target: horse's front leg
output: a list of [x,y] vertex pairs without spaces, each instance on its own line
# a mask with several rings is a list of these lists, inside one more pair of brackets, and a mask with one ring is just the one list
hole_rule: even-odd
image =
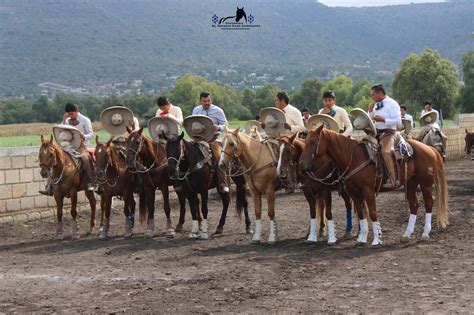
[[359,246],[363,246],[367,243],[368,231],[368,222],[366,218],[364,218],[365,213],[365,209],[364,202],[363,198],[353,196],[353,200],[354,206],[356,210],[359,221],[359,231],[356,245]]
[[80,237],[79,227],[77,219],[77,191],[75,190],[71,190],[70,192],[71,204],[71,208],[70,212],[73,220],[72,221],[72,235],[73,239],[79,239]]
[[172,226],[171,218],[170,214],[171,210],[169,200],[169,188],[167,184],[168,183],[163,183],[160,187],[161,193],[162,191],[163,201],[164,205],[163,205],[166,218],[167,221],[166,226],[166,237],[170,238],[174,238],[175,236],[175,232]]
[[205,187],[201,193],[201,211],[203,218],[201,222],[201,228],[199,236],[200,239],[204,239],[205,240],[209,239],[208,228],[208,191]]
[[199,200],[198,202],[197,194],[188,191],[186,194],[187,194],[187,198],[190,205],[190,209],[192,217],[192,228],[191,232],[188,237],[190,239],[197,239],[199,236],[199,225],[198,214],[199,210],[198,205]]
[[55,235],[57,239],[62,239],[64,238],[63,229],[63,209],[64,197],[59,195],[59,193],[54,193],[54,197],[56,202],[57,208],[57,224],[56,235]]
[[155,208],[155,189],[150,186],[146,186],[148,187],[144,187],[145,191],[145,197],[148,211],[147,226],[146,230],[144,234],[145,238],[153,237],[154,236],[155,228],[154,216]]
[[276,242],[277,238],[277,229],[275,219],[275,191],[273,187],[270,187],[266,192],[267,201],[268,207],[268,214],[270,221],[269,227],[269,231],[268,244],[273,244]]
[[327,222],[328,232],[328,237],[327,244],[330,246],[335,245],[335,244],[337,240],[335,228],[335,225],[332,214],[332,199],[331,192],[329,189],[325,189],[324,196],[325,194],[325,209]]
[[[86,189],[85,194],[89,202],[91,210],[90,224],[90,228],[87,234],[93,234],[95,229],[96,223],[96,199],[93,191],[89,191],[87,190]],[[109,206],[108,213],[108,218],[106,212],[106,217],[107,223],[108,225],[110,214],[110,208]]]
[[[124,215],[125,219],[124,226],[124,238],[131,238],[133,234],[133,230],[135,218],[135,213],[136,203],[134,197],[133,190],[129,190],[131,191],[125,191],[124,195]],[[141,203],[145,202],[143,200],[139,202],[141,206],[145,205]]]
[[254,203],[254,209],[256,218],[255,225],[255,231],[252,240],[253,243],[260,243],[261,241],[262,226],[261,221],[261,215],[262,199],[262,195],[257,191],[253,191],[252,189],[252,196]]
[[346,226],[344,238],[348,238],[352,237],[352,231],[353,227],[352,220],[352,206],[351,199],[347,192],[343,188],[341,194],[341,195],[344,201],[346,209]]
[[371,189],[366,188],[363,193],[364,193],[364,198],[366,202],[367,206],[369,210],[369,215],[372,222],[373,234],[373,241],[371,245],[372,248],[379,248],[382,244],[382,231],[380,223],[378,222],[376,204],[375,196],[375,192]]
[[326,194],[325,190],[322,190],[320,197],[316,199],[316,221],[317,221],[319,237],[324,237],[326,234],[326,223],[325,214],[327,206],[326,203]]
[[223,232],[223,228],[226,222],[226,218],[230,201],[230,193],[226,192],[221,192],[218,190],[222,203],[223,208],[222,209],[221,213],[221,217],[219,221],[219,224],[216,230],[215,234],[222,234]]
[[308,205],[310,209],[310,227],[306,242],[309,243],[316,243],[318,235],[317,234],[317,229],[316,208],[316,199],[312,192],[311,191],[311,185],[310,183],[306,183],[303,187],[303,192],[307,201]]
[[179,233],[183,231],[183,225],[185,221],[185,217],[186,209],[185,207],[186,197],[183,192],[176,192],[178,198],[180,209],[179,220],[177,225],[175,228],[175,232]]

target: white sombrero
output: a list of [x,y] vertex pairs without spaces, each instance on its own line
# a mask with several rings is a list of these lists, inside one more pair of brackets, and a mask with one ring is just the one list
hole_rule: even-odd
[[426,126],[424,125],[430,124],[435,122],[437,118],[436,112],[432,111],[426,113],[419,118],[419,121],[421,126]]
[[101,114],[100,119],[101,123],[103,127],[110,135],[115,136],[119,136],[127,133],[126,127],[132,128],[130,121],[133,121],[134,116],[133,112],[129,109],[125,107],[121,106],[114,106],[104,110]]
[[77,150],[81,145],[81,132],[76,128],[72,126],[66,125],[55,125],[53,128],[53,132],[56,142],[63,148]]
[[353,122],[352,122],[354,129],[358,130],[362,130],[364,131],[369,135],[375,136],[377,135],[377,131],[374,123],[371,118],[367,113],[367,112],[359,108],[354,108],[350,113],[353,118]]
[[284,124],[286,123],[286,119],[284,113],[280,109],[273,107],[269,107],[261,109],[260,114],[261,120],[264,125],[264,129],[267,134],[268,135],[275,138],[279,138],[280,134],[285,132]]
[[245,125],[245,133],[249,135],[253,128],[256,128],[258,133],[261,133],[263,130],[260,122],[255,120],[249,120]]
[[325,128],[326,128],[339,133],[340,129],[338,124],[336,120],[332,117],[326,114],[315,114],[310,117],[307,121],[308,130],[310,130],[314,128],[320,126],[318,125],[323,124]]
[[215,133],[212,128],[214,124],[211,118],[207,116],[203,115],[192,115],[185,118],[183,122],[183,126],[188,134],[193,140],[198,141],[204,141],[209,142],[214,137]]
[[412,128],[412,124],[410,120],[401,118],[403,119],[400,120],[402,121],[402,125],[398,126],[397,129],[398,131],[402,131],[406,134],[409,134],[411,132]]
[[166,138],[177,138],[179,135],[179,122],[171,116],[161,116],[152,118],[148,122],[148,128],[151,138],[155,141],[161,139],[163,132]]

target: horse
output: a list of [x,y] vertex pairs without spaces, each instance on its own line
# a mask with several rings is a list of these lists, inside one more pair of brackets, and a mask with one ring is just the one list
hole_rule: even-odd
[[246,14],[244,10],[244,7],[241,8],[237,7],[236,14],[235,16],[230,16],[223,18],[222,17],[219,21],[219,24],[221,24],[228,19],[235,18],[235,22],[239,22],[242,18],[244,18],[246,23],[247,23],[247,19]]
[[39,164],[41,177],[51,180],[53,195],[55,199],[57,207],[57,221],[56,238],[63,239],[63,207],[64,197],[71,198],[71,208],[70,212],[73,219],[72,228],[72,238],[77,239],[80,237],[77,216],[77,192],[84,190],[91,208],[90,229],[88,234],[93,233],[96,223],[95,219],[96,201],[93,191],[86,190],[86,184],[82,173],[69,153],[64,150],[53,141],[53,136],[48,140],[41,135],[41,145],[39,151]]
[[[312,167],[311,172],[298,172],[297,178],[298,182],[302,183],[302,189],[310,209],[310,231],[306,241],[309,243],[317,243],[318,231],[319,226],[319,236],[323,236],[325,227],[324,220],[324,213],[328,222],[328,237],[327,244],[331,246],[335,244],[337,240],[332,215],[332,199],[331,192],[339,189],[339,185],[333,183],[337,178],[337,174],[333,163],[328,157],[320,157],[312,161]],[[304,140],[297,138],[295,133],[293,136],[281,135],[279,140],[280,142],[280,151],[277,169],[277,173],[282,181],[287,181],[293,169],[299,169],[299,159],[305,147]],[[344,200],[346,209],[346,221],[345,238],[350,237],[352,232],[352,206],[350,196],[343,188],[340,193]]]
[[[375,197],[377,193],[376,189],[382,185],[382,180],[377,173],[377,166],[367,155],[366,149],[362,143],[326,129],[321,126],[310,131],[303,151],[300,160],[303,170],[310,171],[313,159],[327,155],[335,164],[339,173],[337,181],[344,185],[352,199],[359,219],[360,227],[356,245],[363,245],[367,243],[368,229],[367,219],[364,219],[364,201],[368,207],[370,218],[373,223],[373,237],[372,248],[379,248],[382,244],[382,229],[378,221]],[[402,243],[409,241],[414,231],[417,211],[419,206],[415,190],[420,186],[424,200],[426,212],[424,229],[421,240],[429,240],[430,236],[433,201],[432,192],[432,186],[435,186],[437,196],[436,200],[438,225],[444,228],[448,225],[448,204],[447,199],[448,191],[443,158],[435,149],[418,141],[409,139],[408,143],[412,146],[415,152],[414,156],[401,165],[400,169],[401,177],[401,182],[405,184],[407,196],[410,208],[410,216],[408,225],[401,239]]]
[[[176,138],[167,139],[166,149],[168,162],[168,168],[169,176],[175,180],[180,182],[188,200],[190,207],[193,222],[191,234],[187,237],[191,239],[209,239],[208,224],[208,191],[213,188],[217,188],[217,174],[213,172],[212,156],[206,143],[202,143],[195,141],[190,142],[184,139],[184,131]],[[233,179],[237,186],[237,204],[236,209],[239,215],[244,208],[246,220],[246,232],[250,234],[250,220],[248,216],[245,181],[242,177]],[[221,192],[218,188],[217,190],[223,205],[221,216],[215,234],[222,234],[226,219],[228,208],[230,201],[230,192]],[[201,209],[199,209],[199,200],[198,195],[201,195]],[[200,227],[198,222],[200,212],[202,216]]]
[[465,134],[466,132],[465,139],[465,151],[468,156],[471,155],[471,160],[472,159],[474,159],[474,155],[473,157],[471,154],[472,147],[474,146],[474,132],[472,132],[470,133],[466,128],[465,130]]
[[[127,139],[126,152],[126,157],[125,161],[128,168],[129,172],[138,174],[141,180],[145,196],[146,206],[142,208],[148,212],[147,221],[147,225],[145,233],[145,237],[153,237],[155,230],[154,214],[155,208],[155,192],[157,188],[162,192],[163,200],[163,207],[167,219],[166,232],[166,236],[170,238],[174,237],[176,232],[181,232],[184,221],[185,207],[185,195],[181,192],[176,192],[180,206],[180,216],[178,224],[173,230],[170,214],[169,193],[169,186],[172,185],[172,180],[168,177],[165,144],[154,142],[148,137],[143,134],[143,128],[133,131],[127,127],[129,135]],[[143,212],[139,214],[142,221],[146,215],[146,212]]]
[[267,144],[255,139],[248,135],[239,133],[240,129],[230,130],[226,126],[221,157],[219,162],[219,166],[227,169],[234,157],[238,158],[244,170],[239,173],[244,176],[246,181],[249,185],[254,204],[256,218],[255,231],[252,240],[253,243],[261,243],[261,218],[262,196],[266,194],[268,207],[268,215],[270,219],[270,227],[268,241],[269,245],[275,243],[277,238],[277,230],[275,220],[275,191],[280,188],[280,182],[276,171],[277,161]]
[[[136,203],[133,196],[134,190],[134,185],[136,181],[133,174],[129,172],[125,160],[122,156],[124,149],[117,147],[112,144],[113,138],[110,139],[105,143],[100,142],[99,136],[96,136],[96,147],[94,152],[96,161],[96,175],[98,183],[104,188],[101,194],[101,227],[99,233],[98,238],[104,240],[108,238],[108,234],[110,223],[110,218],[112,199],[113,196],[123,197],[124,203],[124,213],[125,217],[124,230],[124,237],[129,238],[132,236],[135,219],[135,209]],[[145,207],[144,194],[140,192],[140,207]]]

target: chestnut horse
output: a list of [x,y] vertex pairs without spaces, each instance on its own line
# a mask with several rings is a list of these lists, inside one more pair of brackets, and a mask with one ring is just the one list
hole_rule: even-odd
[[[133,174],[129,172],[125,162],[124,156],[120,156],[126,150],[112,145],[113,137],[105,143],[100,142],[99,136],[96,136],[96,144],[95,153],[96,163],[96,175],[98,183],[104,188],[101,194],[101,226],[98,237],[100,239],[107,239],[110,225],[110,218],[112,198],[114,196],[122,197],[124,201],[124,213],[125,217],[124,230],[124,237],[129,238],[132,236],[135,219],[135,208],[136,204],[133,194],[137,179]],[[140,207],[145,207],[145,202],[144,193],[140,193]],[[145,212],[142,208],[141,212]]]
[[[145,237],[153,237],[155,228],[154,218],[155,202],[155,192],[157,188],[162,192],[164,206],[164,210],[167,220],[166,237],[175,237],[175,232],[172,226],[170,214],[169,193],[169,186],[173,184],[168,175],[166,153],[164,144],[155,142],[151,139],[143,134],[143,128],[133,131],[127,127],[129,134],[127,140],[126,163],[128,168],[131,173],[137,173],[140,177],[145,195],[146,205],[144,208],[148,211],[147,226],[145,233]],[[181,192],[176,192],[180,206],[180,219],[175,231],[181,232],[184,221],[185,207],[185,195]],[[140,218],[144,217],[146,213],[140,213]]]
[[48,140],[44,139],[43,135],[41,135],[41,145],[39,151],[39,165],[41,169],[40,173],[43,178],[47,178],[51,181],[53,194],[57,207],[57,220],[58,224],[56,232],[56,237],[60,239],[63,238],[63,209],[64,197],[71,198],[71,215],[73,219],[72,226],[72,237],[76,239],[80,237],[77,219],[77,192],[84,190],[91,208],[90,229],[88,233],[93,233],[95,225],[96,200],[93,191],[86,190],[86,184],[84,178],[86,174],[82,174],[71,156],[53,141],[53,136]]
[[[376,166],[369,158],[363,145],[357,141],[346,137],[321,126],[309,132],[305,148],[301,156],[300,161],[303,169],[309,171],[314,159],[322,157],[326,155],[333,160],[339,172],[338,181],[344,185],[352,199],[359,218],[360,227],[357,245],[366,245],[368,233],[368,226],[367,219],[364,219],[364,201],[368,207],[370,218],[373,223],[373,237],[372,247],[376,248],[382,245],[382,230],[377,217],[376,202],[375,198],[377,189],[381,184],[377,172]],[[410,209],[410,216],[407,228],[402,237],[402,241],[408,241],[414,231],[417,211],[419,206],[416,194],[416,189],[420,185],[423,196],[426,210],[424,230],[422,236],[422,240],[428,240],[431,229],[432,208],[433,204],[432,189],[434,183],[436,191],[437,220],[439,225],[444,228],[448,223],[447,184],[443,159],[439,153],[433,148],[415,140],[407,140],[416,152],[414,156],[400,166],[401,182],[405,183]]]
[[[333,162],[327,157],[323,157],[312,160],[312,165],[311,172],[298,172],[297,181],[303,184],[302,189],[310,209],[310,230],[307,240],[308,243],[317,243],[318,231],[319,226],[319,236],[323,236],[325,227],[324,220],[324,214],[328,222],[328,236],[327,245],[334,245],[337,241],[334,222],[332,216],[332,191],[338,190],[339,186],[334,182],[337,178],[337,173]],[[288,180],[292,168],[298,170],[300,157],[305,147],[304,140],[297,138],[296,134],[292,136],[280,135],[280,151],[277,169],[277,173],[282,181]],[[346,209],[346,232],[345,237],[350,237],[352,230],[352,210],[351,199],[346,191],[343,188],[340,193],[344,200]]]
[[240,171],[240,175],[244,175],[245,179],[249,186],[254,203],[254,207],[256,218],[255,231],[251,242],[258,243],[261,241],[261,220],[262,196],[266,194],[268,207],[268,215],[270,219],[270,227],[268,241],[269,245],[275,243],[277,238],[277,231],[275,221],[275,192],[280,186],[280,182],[276,170],[277,163],[267,144],[261,142],[248,135],[239,133],[240,129],[230,130],[226,126],[221,157],[219,162],[219,166],[227,169],[234,157],[238,158],[244,170]]

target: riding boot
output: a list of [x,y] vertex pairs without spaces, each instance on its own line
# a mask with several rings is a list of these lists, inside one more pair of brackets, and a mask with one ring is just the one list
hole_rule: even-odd
[[396,162],[393,156],[393,152],[391,152],[390,156],[383,156],[386,167],[389,177],[386,182],[383,186],[383,188],[390,189],[394,189],[400,186],[400,182],[396,179],[398,179],[396,166]]
[[81,156],[82,166],[86,173],[85,180],[87,184],[87,190],[90,191],[94,191],[96,188],[96,184],[94,180],[95,176],[94,172],[92,168],[91,162],[89,158],[88,153],[83,153]]
[[49,178],[45,187],[45,190],[43,190],[37,191],[41,194],[48,196],[53,196],[52,185],[51,181]]
[[218,184],[218,188],[221,193],[228,193],[229,191],[229,187],[227,181],[226,183],[226,178],[224,170],[221,169],[218,165],[220,158],[222,148],[221,147],[221,143],[217,140],[216,140],[209,143],[209,146],[211,150],[213,164],[216,170]]

